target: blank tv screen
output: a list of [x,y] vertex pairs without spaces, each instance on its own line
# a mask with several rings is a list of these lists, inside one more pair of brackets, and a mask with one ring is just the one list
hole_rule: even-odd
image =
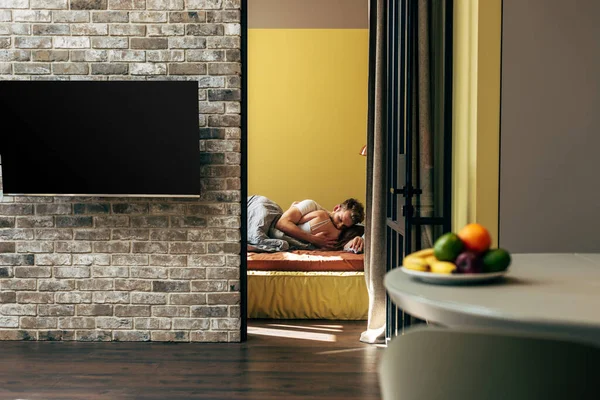
[[0,150],[4,194],[75,195],[121,195],[198,196],[200,192],[200,168],[198,90],[197,82],[167,81],[154,82],[140,81],[0,81]]

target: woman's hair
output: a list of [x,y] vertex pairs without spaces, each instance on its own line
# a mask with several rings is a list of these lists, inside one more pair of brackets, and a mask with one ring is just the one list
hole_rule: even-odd
[[357,236],[364,236],[365,227],[362,225],[353,225],[352,227],[346,228],[342,230],[337,243],[333,250],[342,250],[346,244]]
[[354,224],[361,223],[364,219],[364,208],[362,204],[357,200],[353,198],[349,198],[342,203],[340,205],[342,209],[351,211],[351,217]]

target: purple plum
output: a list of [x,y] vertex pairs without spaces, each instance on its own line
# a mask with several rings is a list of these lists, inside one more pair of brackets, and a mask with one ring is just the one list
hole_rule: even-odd
[[467,251],[458,255],[455,261],[457,267],[456,272],[465,274],[476,273],[481,273],[483,270],[483,264],[481,258],[474,252]]

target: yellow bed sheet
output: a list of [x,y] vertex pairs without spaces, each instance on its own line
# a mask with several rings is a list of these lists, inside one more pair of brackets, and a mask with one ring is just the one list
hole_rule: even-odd
[[324,319],[347,320],[367,320],[369,300],[364,277],[364,272],[300,272],[278,271],[248,271],[248,318],[287,319]]

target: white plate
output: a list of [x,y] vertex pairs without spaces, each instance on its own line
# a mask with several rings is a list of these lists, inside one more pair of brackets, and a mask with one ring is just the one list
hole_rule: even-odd
[[418,271],[401,267],[401,270],[405,273],[418,279],[428,283],[443,284],[464,284],[485,282],[497,279],[507,274],[509,270],[505,270],[500,272],[469,274],[443,274],[430,272]]

